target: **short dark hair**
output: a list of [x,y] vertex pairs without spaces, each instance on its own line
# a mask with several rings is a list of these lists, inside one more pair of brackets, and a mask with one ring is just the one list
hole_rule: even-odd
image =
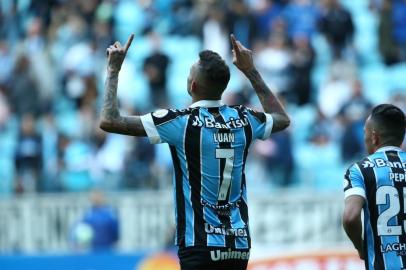
[[228,66],[218,53],[214,52],[210,50],[204,50],[199,53],[199,69],[204,78],[208,84],[207,87],[215,90],[220,92],[219,95],[225,90],[230,79],[230,71]]
[[391,104],[382,104],[373,108],[371,115],[371,118],[379,130],[380,135],[385,139],[398,145],[401,145],[403,141],[405,135],[406,121],[404,112],[399,108]]

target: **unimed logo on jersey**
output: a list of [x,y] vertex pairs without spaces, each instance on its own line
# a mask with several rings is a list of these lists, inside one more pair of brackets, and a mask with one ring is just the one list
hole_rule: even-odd
[[230,228],[220,227],[216,227],[210,224],[206,223],[205,224],[205,232],[208,234],[215,234],[231,236],[240,237],[248,237],[248,230],[245,228]]
[[229,249],[225,251],[219,250],[214,250],[210,251],[210,253],[212,261],[217,261],[233,259],[248,260],[249,258],[250,252],[248,251],[244,251],[232,250],[230,247]]

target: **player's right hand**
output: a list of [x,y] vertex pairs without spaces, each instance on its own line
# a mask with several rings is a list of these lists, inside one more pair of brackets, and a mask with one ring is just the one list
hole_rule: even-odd
[[244,73],[245,73],[255,68],[253,62],[252,51],[243,46],[240,42],[240,41],[236,40],[233,34],[230,35],[230,36],[232,47],[233,60],[233,64]]
[[120,43],[120,42],[116,41],[113,45],[109,46],[106,51],[108,59],[108,67],[109,71],[116,72],[118,72],[121,68],[123,62],[127,52],[131,44],[135,34],[131,34],[131,35],[124,46],[123,48]]

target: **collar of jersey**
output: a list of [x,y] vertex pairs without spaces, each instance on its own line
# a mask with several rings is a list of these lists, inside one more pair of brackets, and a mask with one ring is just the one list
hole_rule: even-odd
[[392,151],[402,151],[402,149],[398,147],[392,146],[384,146],[386,147],[382,147],[375,151],[377,152]]
[[208,107],[206,108],[215,107],[219,107],[223,105],[221,101],[222,100],[200,100],[190,105],[191,108],[200,107]]

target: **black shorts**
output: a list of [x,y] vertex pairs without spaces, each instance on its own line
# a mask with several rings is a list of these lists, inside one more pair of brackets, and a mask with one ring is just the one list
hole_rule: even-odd
[[182,270],[246,270],[248,265],[249,255],[250,249],[235,249],[220,247],[179,247],[178,253],[181,269]]

